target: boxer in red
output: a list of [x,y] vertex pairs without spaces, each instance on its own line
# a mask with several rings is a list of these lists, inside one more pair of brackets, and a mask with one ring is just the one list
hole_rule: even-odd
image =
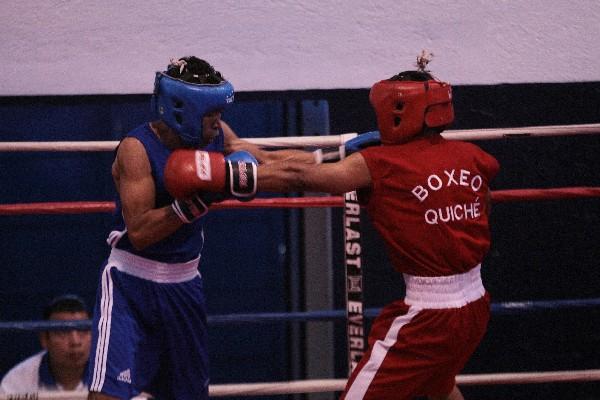
[[[260,164],[256,172],[259,191],[319,191],[339,194],[356,190],[374,225],[380,234],[394,268],[403,275],[406,286],[406,297],[387,305],[373,323],[369,336],[369,349],[354,370],[342,395],[343,399],[395,400],[426,396],[432,399],[461,400],[463,396],[455,384],[455,379],[480,342],[486,330],[490,313],[489,296],[481,282],[481,263],[490,247],[490,235],[488,223],[490,183],[500,169],[497,160],[473,144],[446,140],[440,135],[454,120],[451,86],[434,78],[425,68],[428,61],[421,59],[418,70],[403,72],[373,85],[370,92],[370,101],[376,113],[379,131],[358,136],[346,150],[347,157],[333,163],[311,164],[289,160]],[[203,184],[195,189],[232,191],[221,182],[211,189]]]
[[374,133],[367,134],[364,141],[368,146],[337,162],[313,166],[292,162],[263,165],[258,167],[258,190],[309,190],[340,194],[357,189],[362,202],[387,249],[393,267],[404,276],[406,287],[405,298],[387,305],[373,323],[369,336],[369,349],[352,373],[341,398],[346,399],[398,400],[424,396],[434,399],[461,400],[463,396],[455,384],[455,379],[480,342],[486,330],[490,312],[489,296],[483,286],[480,273],[481,263],[490,247],[490,235],[488,223],[490,183],[500,169],[497,160],[473,144],[446,140],[440,134],[454,119],[451,86],[434,78],[421,64],[420,70],[403,72],[373,85],[370,92],[370,101],[377,115],[381,144],[372,146]]

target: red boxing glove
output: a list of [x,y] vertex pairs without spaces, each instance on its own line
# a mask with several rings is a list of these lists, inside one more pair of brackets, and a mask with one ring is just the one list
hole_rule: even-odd
[[199,150],[179,149],[172,152],[166,164],[164,171],[164,182],[167,190],[175,199],[188,198],[193,196],[198,192],[216,192],[221,193],[226,191],[225,187],[226,177],[226,164],[224,157],[221,153],[209,152]]

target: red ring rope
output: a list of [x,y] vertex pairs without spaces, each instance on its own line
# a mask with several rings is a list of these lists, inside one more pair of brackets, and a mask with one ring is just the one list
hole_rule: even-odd
[[[77,202],[50,202],[7,204],[0,205],[0,215],[63,214],[100,213],[115,211],[115,203],[111,201],[81,201]],[[536,189],[501,190],[492,192],[492,199],[494,203],[524,201],[569,199],[574,198],[591,198],[600,197],[600,187],[572,187],[568,188]],[[342,196],[325,196],[323,197],[276,198],[258,198],[248,202],[241,202],[233,200],[229,200],[213,205],[212,209],[283,208],[306,208],[329,207],[342,207],[344,203]]]

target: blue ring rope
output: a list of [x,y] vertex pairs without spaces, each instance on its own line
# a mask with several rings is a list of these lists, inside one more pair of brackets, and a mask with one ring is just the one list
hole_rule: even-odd
[[[346,320],[346,310],[331,310],[329,311],[285,312],[234,314],[229,314],[208,316],[208,325],[222,325],[240,323],[264,323],[295,322]],[[527,312],[579,308],[586,308],[600,306],[600,298],[591,298],[589,299],[578,299],[542,301],[507,302],[491,304],[491,310],[494,315],[512,315]],[[28,331],[63,330],[86,330],[91,328],[91,320],[79,320],[75,321],[22,321],[0,322],[0,331],[7,330]],[[365,318],[373,318],[379,314],[382,308],[369,308],[364,311]]]

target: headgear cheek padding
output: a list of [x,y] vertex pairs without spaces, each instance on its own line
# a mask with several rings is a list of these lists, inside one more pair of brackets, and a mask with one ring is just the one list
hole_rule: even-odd
[[230,82],[224,81],[217,84],[199,84],[186,82],[169,76],[162,72],[157,72],[155,82],[153,101],[153,107],[158,116],[162,120],[181,137],[184,143],[197,147],[203,142],[202,118],[210,112],[224,109],[234,101],[234,88]]
[[429,127],[445,127],[449,125],[454,119],[453,107],[451,103],[443,103],[441,104],[436,104],[429,106],[425,114],[425,124]]
[[416,81],[384,80],[374,84],[370,92],[370,101],[375,111],[383,145],[401,143],[422,132],[425,126],[435,128],[442,128],[450,124],[454,118],[452,103],[451,85],[436,80]]
[[451,87],[448,83],[437,81],[429,81],[429,89],[427,92],[427,102],[428,106],[425,115],[425,122],[428,127],[444,127],[452,123],[454,119],[454,116],[452,100],[452,91]]

